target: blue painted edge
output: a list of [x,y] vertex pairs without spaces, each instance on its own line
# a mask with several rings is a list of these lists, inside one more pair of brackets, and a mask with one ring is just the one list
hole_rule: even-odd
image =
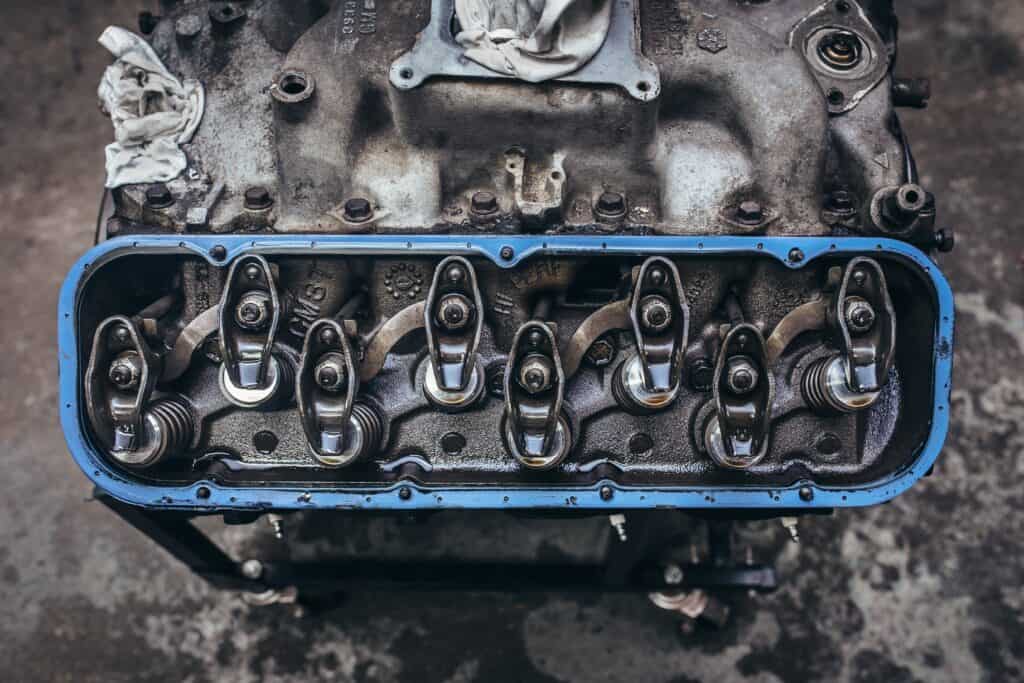
[[[883,503],[906,491],[932,467],[941,450],[948,432],[955,303],[950,285],[928,255],[909,244],[892,240],[851,237],[842,238],[605,236],[340,236],[336,235],[200,236],[123,236],[106,242],[87,252],[71,269],[60,291],[58,318],[60,393],[60,415],[65,437],[74,460],[99,489],[124,502],[145,507],[199,511],[293,509],[547,509],[746,508],[804,509],[867,506]],[[79,394],[79,367],[76,335],[77,295],[92,270],[108,261],[140,250],[156,253],[188,253],[204,257],[212,264],[221,265],[245,253],[283,254],[302,253],[365,255],[402,253],[475,255],[489,258],[501,267],[510,267],[537,254],[568,255],[622,254],[729,255],[747,254],[769,256],[796,270],[823,256],[850,256],[872,253],[913,265],[931,286],[938,312],[935,341],[932,430],[912,465],[880,481],[852,488],[825,488],[801,481],[788,488],[748,487],[626,487],[609,480],[582,487],[520,487],[422,486],[406,481],[375,488],[268,486],[233,487],[203,480],[184,486],[157,486],[132,480],[109,466],[92,447],[83,429],[85,419]],[[218,262],[208,254],[216,244],[227,248],[227,258]],[[800,499],[800,486],[810,486],[814,494],[810,502]],[[792,249],[800,249],[805,257],[797,263],[788,259]],[[611,486],[614,495],[607,501],[599,496],[602,486]],[[407,486],[413,495],[402,501],[398,491]],[[505,246],[515,250],[511,259],[500,257]],[[200,486],[210,490],[207,499],[197,497]]]

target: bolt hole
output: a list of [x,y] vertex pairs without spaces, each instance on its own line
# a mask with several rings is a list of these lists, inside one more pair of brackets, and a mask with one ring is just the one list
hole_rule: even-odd
[[841,105],[845,100],[845,96],[842,91],[834,88],[829,90],[827,97],[829,103],[835,106]]
[[645,93],[649,91],[651,87],[650,83],[646,81],[639,81],[636,86],[639,91]]
[[827,432],[819,437],[815,443],[815,448],[820,454],[828,456],[833,456],[840,452],[842,445],[841,439],[835,433]]
[[279,440],[274,432],[267,430],[261,430],[254,435],[253,440],[253,445],[257,452],[266,455],[273,453],[278,446]]
[[458,455],[465,447],[467,442],[464,436],[457,432],[450,432],[443,436],[440,443],[443,452],[449,455]]
[[652,450],[654,445],[653,440],[650,436],[644,433],[636,433],[630,439],[628,445],[631,454],[636,455],[642,455]]
[[851,8],[849,2],[846,0],[839,0],[836,4],[836,8],[839,13],[845,14],[849,12]]
[[405,80],[409,80],[413,78],[414,74],[414,70],[408,67],[404,67],[400,69],[399,74],[400,77]]
[[286,75],[280,80],[279,87],[281,91],[289,95],[294,96],[301,94],[306,90],[308,83],[304,77],[298,74],[291,73]]
[[552,179],[557,181],[562,179],[562,174],[558,171],[554,171],[550,174]]
[[920,199],[920,195],[915,191],[911,190],[906,192],[905,196],[908,203],[912,204],[916,204]]

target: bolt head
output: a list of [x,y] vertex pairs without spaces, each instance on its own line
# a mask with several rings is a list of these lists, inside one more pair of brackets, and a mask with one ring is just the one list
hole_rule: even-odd
[[117,342],[124,343],[128,343],[131,339],[131,334],[128,328],[124,326],[118,326],[113,330],[112,335]]
[[500,257],[504,260],[508,261],[513,259],[515,255],[514,249],[510,246],[503,246],[500,251]]
[[481,215],[486,215],[498,212],[499,206],[497,197],[494,193],[487,191],[480,191],[473,194],[471,201],[471,208],[472,212]]
[[846,190],[838,190],[831,193],[827,198],[826,208],[832,212],[847,215],[855,213],[856,209],[856,200],[854,194]]
[[259,266],[255,264],[251,264],[245,268],[244,272],[246,277],[250,280],[256,280],[261,274],[262,270]]
[[737,209],[736,217],[741,222],[754,225],[761,223],[764,219],[764,210],[762,206],[759,202],[751,200],[747,200],[740,203]]
[[799,498],[805,502],[809,502],[813,500],[814,496],[813,490],[808,486],[804,486],[799,489]]
[[626,214],[626,201],[623,194],[616,192],[603,192],[598,198],[595,208],[596,212],[601,215],[607,217],[618,217]]
[[715,369],[714,365],[708,358],[698,358],[691,363],[688,374],[691,387],[697,391],[709,391],[712,387]]
[[324,327],[319,334],[319,339],[322,344],[327,345],[333,345],[339,340],[336,331],[330,327]]
[[192,38],[196,36],[202,31],[203,25],[202,19],[198,16],[194,14],[186,14],[175,21],[175,33],[182,38]]
[[207,340],[203,346],[203,352],[207,359],[216,364],[222,363],[222,358],[219,339],[215,337]]
[[794,248],[790,250],[788,256],[789,260],[794,263],[801,263],[805,257],[804,252],[798,248]]
[[407,487],[401,487],[398,494],[401,500],[409,500],[412,495],[411,489]]
[[955,232],[951,229],[941,229],[935,232],[935,244],[937,249],[943,253],[950,253],[955,247]]
[[358,197],[349,199],[345,202],[343,211],[345,219],[350,222],[363,222],[371,218],[373,214],[373,210],[371,204],[367,199]]
[[465,279],[466,275],[464,268],[460,265],[456,264],[449,267],[445,275],[445,276],[449,283],[454,284],[459,284]]
[[682,569],[677,564],[671,564],[666,566],[664,572],[664,580],[666,584],[675,586],[680,584],[683,582],[684,574]]
[[610,501],[614,496],[614,490],[610,486],[606,485],[601,487],[599,492],[600,498],[604,501]]
[[244,195],[244,205],[247,210],[265,210],[270,208],[273,204],[273,199],[270,192],[266,187],[260,186],[254,186],[246,189]]
[[587,351],[585,357],[589,364],[595,367],[604,367],[610,364],[614,359],[617,350],[610,340],[602,338],[595,341]]
[[146,202],[149,207],[155,209],[161,209],[170,207],[174,202],[173,195],[165,183],[158,183],[148,186],[145,192]]
[[259,560],[253,559],[249,559],[242,563],[241,571],[244,577],[251,580],[258,580],[263,575],[263,565]]
[[667,276],[664,270],[659,267],[653,267],[648,273],[648,281],[652,286],[659,287],[663,285],[667,280]]

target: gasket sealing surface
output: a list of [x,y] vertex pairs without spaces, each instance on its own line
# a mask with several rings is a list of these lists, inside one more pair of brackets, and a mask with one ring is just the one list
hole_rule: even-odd
[[[123,502],[150,508],[190,510],[347,509],[391,510],[412,509],[564,509],[733,508],[790,510],[865,506],[883,503],[906,491],[932,467],[940,452],[948,432],[954,322],[954,297],[945,277],[925,253],[906,243],[887,239],[808,237],[601,237],[521,236],[517,237],[280,235],[254,237],[250,235],[191,236],[129,236],[112,239],[88,251],[71,269],[60,291],[58,318],[61,423],[73,458],[98,489]],[[418,254],[478,256],[508,269],[540,253],[561,256],[662,254],[684,256],[769,256],[796,271],[821,257],[875,254],[901,261],[918,271],[932,289],[937,318],[934,341],[931,431],[910,467],[870,485],[851,488],[823,487],[804,481],[788,487],[626,487],[608,479],[583,487],[519,487],[423,486],[409,482],[395,482],[379,487],[225,486],[207,479],[182,486],[157,486],[130,480],[100,457],[86,433],[80,383],[80,354],[77,334],[79,293],[92,272],[113,259],[141,252],[199,256],[219,267],[244,254],[285,255],[380,255],[414,251]],[[796,248],[805,256],[796,263],[788,255]],[[502,249],[513,248],[513,258],[502,258]],[[799,494],[809,487],[814,495]],[[220,260],[210,253],[225,254]]]

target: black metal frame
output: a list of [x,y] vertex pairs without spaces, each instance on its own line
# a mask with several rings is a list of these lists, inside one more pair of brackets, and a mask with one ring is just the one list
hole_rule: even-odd
[[[708,521],[710,557],[707,562],[677,564],[682,571],[681,582],[668,583],[663,558],[673,544],[657,543],[662,552],[651,554],[654,539],[649,521],[654,513],[635,515],[641,523],[631,523],[628,539],[621,541],[612,533],[603,563],[586,564],[566,563],[397,561],[364,559],[325,563],[260,561],[259,578],[247,578],[240,563],[232,558],[191,522],[199,514],[152,510],[123,503],[97,489],[95,498],[210,584],[221,589],[257,592],[294,587],[303,595],[383,588],[390,590],[427,590],[581,592],[666,592],[698,589],[772,592],[777,586],[775,571],[770,565],[736,564],[731,559],[731,521]],[[684,548],[681,538],[675,548]]]

